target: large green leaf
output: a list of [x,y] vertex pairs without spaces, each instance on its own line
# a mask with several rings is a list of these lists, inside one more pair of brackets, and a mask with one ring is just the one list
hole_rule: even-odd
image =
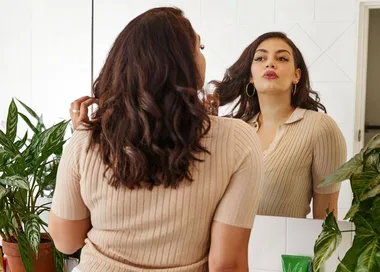
[[14,175],[15,176],[11,176],[0,179],[0,183],[4,185],[13,186],[11,187],[16,187],[28,190],[29,188],[28,182],[27,181],[25,177]]
[[20,253],[22,262],[26,271],[27,272],[33,272],[32,254],[31,253],[30,246],[25,233],[22,233],[18,232],[17,234],[18,242],[18,246]]
[[16,105],[13,99],[12,98],[11,104],[10,102],[8,113],[6,125],[6,136],[8,137],[9,141],[13,143],[16,137],[17,132],[18,116],[18,110]]
[[378,134],[374,136],[367,144],[364,148],[362,152],[365,153],[371,152],[371,151],[375,149],[379,149],[380,147],[380,134]]
[[[380,194],[380,184],[377,185],[368,191],[364,194],[362,195],[361,200],[366,200],[366,199],[374,197]],[[379,178],[380,176],[379,176],[376,178],[376,182],[380,182],[380,178]]]
[[18,113],[19,115],[32,130],[35,134],[39,132],[38,131],[37,128],[33,125],[29,118],[22,113],[18,112],[20,113]]
[[4,150],[8,152],[12,157],[19,155],[19,151],[18,150],[13,143],[8,137],[1,129],[0,131],[0,146],[3,146]]
[[363,217],[360,213],[357,213],[355,216],[353,221],[355,225],[356,229],[356,233],[360,238],[369,237],[373,239],[376,238],[376,234],[373,228],[372,229],[371,221],[370,223],[371,218],[367,218]]
[[344,164],[334,172],[327,177],[322,183],[317,186],[321,187],[341,182],[348,179],[355,173],[363,167],[363,162],[361,154],[359,153],[350,160]]
[[355,271],[356,266],[357,268],[358,259],[360,255],[365,249],[367,245],[371,240],[371,238],[361,238],[357,235],[355,235],[354,240],[352,246],[346,253],[340,265],[338,265],[336,272],[347,272],[347,271],[351,272]]
[[361,198],[364,194],[365,192],[369,190],[371,185],[376,179],[379,174],[378,173],[373,171],[368,171],[370,172],[363,172],[357,173],[352,175],[351,182],[351,187],[353,192],[355,196],[357,196]]
[[361,254],[358,259],[357,267],[354,271],[361,272],[378,272],[379,268],[376,261],[376,255],[379,251],[380,253],[380,248],[379,237],[378,237],[372,240],[367,244],[365,249]]
[[25,230],[26,236],[30,245],[36,256],[38,259],[38,250],[40,243],[41,240],[40,229],[39,219],[37,215],[31,215],[25,223]]
[[342,238],[342,235],[334,216],[332,211],[327,216],[322,226],[323,229],[316,242],[314,247],[314,251],[313,268],[315,272],[318,272],[324,263],[330,258],[332,254],[340,243]]

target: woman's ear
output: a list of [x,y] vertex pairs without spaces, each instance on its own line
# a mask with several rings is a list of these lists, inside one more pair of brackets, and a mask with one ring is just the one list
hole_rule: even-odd
[[295,71],[295,83],[293,84],[296,84],[300,81],[302,73],[301,69],[297,68]]

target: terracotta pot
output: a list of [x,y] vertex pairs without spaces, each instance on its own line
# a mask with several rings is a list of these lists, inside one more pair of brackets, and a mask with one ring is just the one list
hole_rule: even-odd
[[[53,256],[53,250],[51,242],[42,241],[40,245],[38,255],[38,259],[35,258],[35,254],[31,250],[33,262],[34,272],[54,272],[55,268]],[[4,253],[7,257],[7,261],[10,268],[12,272],[25,272],[25,270],[21,259],[20,254],[17,243],[8,242],[2,241],[2,244]]]

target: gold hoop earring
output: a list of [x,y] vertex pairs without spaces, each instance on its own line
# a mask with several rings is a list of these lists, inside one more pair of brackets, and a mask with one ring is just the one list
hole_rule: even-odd
[[248,97],[251,97],[255,95],[256,91],[255,87],[254,87],[253,83],[249,82],[246,86],[245,90]]
[[292,95],[294,96],[296,94],[297,90],[297,84],[294,84],[294,87],[292,91]]

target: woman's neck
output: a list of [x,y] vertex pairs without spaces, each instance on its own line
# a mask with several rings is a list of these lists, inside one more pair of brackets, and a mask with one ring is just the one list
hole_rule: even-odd
[[258,123],[263,124],[264,123],[270,125],[277,125],[286,122],[294,111],[296,109],[291,105],[291,101],[289,95],[285,93],[283,96],[277,95],[269,95],[263,94],[259,95],[260,113]]

